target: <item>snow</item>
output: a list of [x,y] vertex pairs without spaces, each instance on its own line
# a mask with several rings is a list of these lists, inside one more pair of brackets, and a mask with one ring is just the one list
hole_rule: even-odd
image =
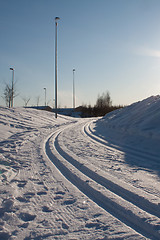
[[44,239],[149,239],[160,239],[160,150],[159,146],[160,134],[160,96],[153,96],[149,98],[108,114],[102,118],[82,119],[60,115],[55,119],[54,113],[28,108],[15,108],[11,109],[0,107],[0,239],[15,239],[19,240]]

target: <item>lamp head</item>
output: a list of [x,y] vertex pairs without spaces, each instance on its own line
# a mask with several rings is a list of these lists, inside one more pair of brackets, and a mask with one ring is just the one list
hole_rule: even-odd
[[59,20],[61,19],[59,17],[55,17],[55,21],[57,24],[58,19]]

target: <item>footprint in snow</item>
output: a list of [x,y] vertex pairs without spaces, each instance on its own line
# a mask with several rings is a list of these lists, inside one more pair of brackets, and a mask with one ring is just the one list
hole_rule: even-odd
[[21,225],[18,226],[21,228],[27,228],[29,224],[30,223],[26,222]]
[[85,227],[90,228],[94,228],[99,229],[100,227],[100,223],[96,222],[89,222],[91,223],[87,223],[86,222]]
[[76,202],[76,199],[69,199],[65,200],[62,204],[63,205],[70,205]]
[[30,201],[30,197],[31,199],[35,194],[36,193],[29,192],[28,193],[24,193],[23,197],[21,196],[17,197],[16,199],[20,202],[25,202],[26,203]]
[[42,209],[43,212],[52,212],[52,210],[48,208],[50,207],[46,206],[43,206]]
[[26,203],[30,201],[30,200],[24,197],[17,197],[16,199],[20,202],[25,202]]
[[45,191],[41,191],[36,193],[38,194],[36,195],[40,195],[38,196],[42,195],[46,195],[48,193]]
[[69,227],[66,223],[62,222],[62,228],[65,229],[69,229]]
[[65,195],[65,192],[61,191],[57,191],[57,192],[54,193],[60,195]]
[[8,199],[4,199],[2,202],[2,208],[0,208],[0,218],[2,218],[5,214],[7,212],[13,212],[14,199],[12,198],[6,198]]
[[19,187],[24,187],[27,183],[27,181],[18,181],[20,182],[16,185]]
[[16,182],[18,187],[24,187],[27,183],[27,181],[23,180],[18,180],[14,179],[10,181],[12,182],[10,183],[15,182]]
[[31,221],[33,221],[35,219],[36,215],[31,214],[24,212],[23,212],[19,214],[19,218],[22,220],[26,222]]
[[94,214],[93,217],[96,218],[102,215],[101,213],[96,213],[98,214]]
[[61,191],[59,191],[55,192],[56,196],[54,197],[54,201],[55,200],[63,199],[63,195],[65,195],[65,192]]
[[54,197],[54,200],[58,200],[63,199],[63,196],[59,195],[58,195]]
[[4,199],[2,203],[2,207],[4,207],[0,210],[2,211],[3,208],[5,212],[6,211],[10,211],[12,208],[14,204],[14,198],[11,197],[11,198]]
[[36,193],[30,192],[26,192],[28,193],[24,193],[24,197],[28,199],[32,198],[35,194]]

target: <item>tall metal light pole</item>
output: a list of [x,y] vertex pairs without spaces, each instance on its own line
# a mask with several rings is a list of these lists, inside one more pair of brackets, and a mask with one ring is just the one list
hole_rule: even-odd
[[74,80],[75,76],[75,69],[73,69],[73,109],[75,109],[75,78]]
[[58,21],[60,18],[59,17],[55,17],[55,118],[57,118],[57,31]]
[[45,108],[46,106],[46,88],[44,88],[45,92]]
[[14,93],[14,68],[10,68],[11,71],[12,69],[12,81],[11,94],[11,107],[13,107],[13,103]]

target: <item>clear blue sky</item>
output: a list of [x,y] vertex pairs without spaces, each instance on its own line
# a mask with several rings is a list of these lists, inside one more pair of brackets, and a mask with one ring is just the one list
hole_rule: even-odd
[[[55,25],[54,18],[57,16],[61,18],[58,25],[58,105],[72,107],[72,92],[73,68],[75,68],[76,102],[76,106],[83,104],[95,104],[98,95],[108,90],[109,91],[114,104],[122,104],[126,105],[160,93],[160,0],[13,0],[0,0],[0,94],[2,97],[5,84],[11,82],[12,73],[9,69],[11,66],[15,68],[16,89],[19,94],[15,99],[15,106],[22,106],[24,103],[22,97],[31,98],[29,105],[35,105],[37,101],[35,98],[40,97],[40,105],[44,105],[44,86],[47,90],[47,102],[53,107],[54,92],[55,60]],[[0,106],[5,104],[1,96],[0,101]]]

